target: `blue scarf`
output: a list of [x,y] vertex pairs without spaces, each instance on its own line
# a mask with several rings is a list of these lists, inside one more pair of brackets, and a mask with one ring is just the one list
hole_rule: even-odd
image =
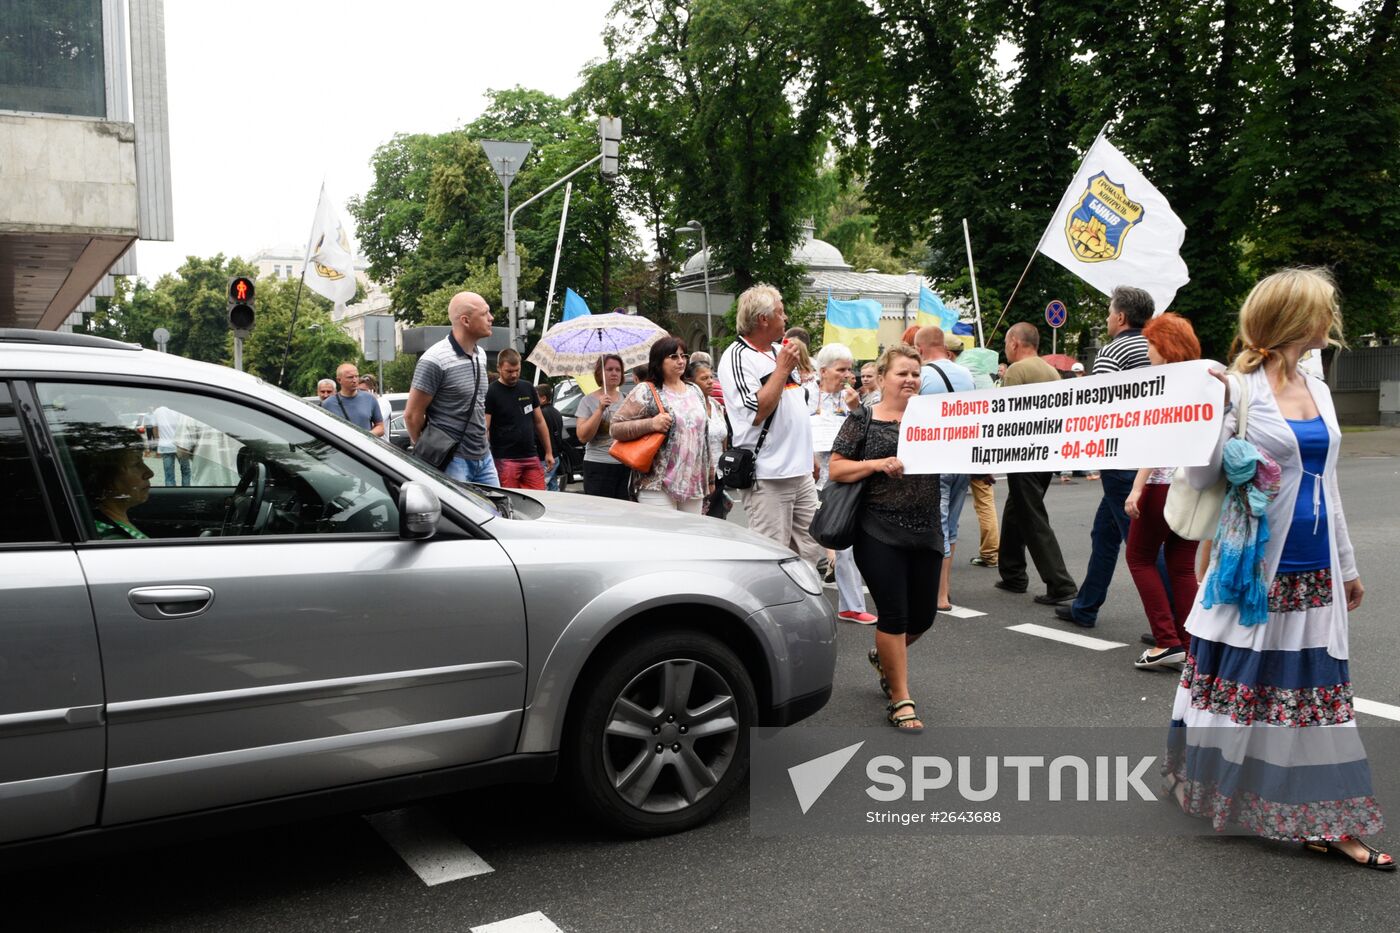
[[1217,604],[1238,604],[1239,624],[1246,626],[1264,624],[1268,617],[1268,581],[1266,577],[1264,555],[1270,536],[1266,510],[1281,486],[1281,471],[1276,462],[1262,453],[1252,442],[1234,437],[1224,445],[1222,463],[1227,485],[1227,492],[1213,546],[1212,570],[1204,585],[1201,596],[1202,606],[1208,610]]

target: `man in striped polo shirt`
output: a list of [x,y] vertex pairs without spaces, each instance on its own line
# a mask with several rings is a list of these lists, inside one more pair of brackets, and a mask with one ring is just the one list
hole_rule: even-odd
[[[1136,476],[1136,470],[1105,470],[1101,471],[1103,495],[1095,516],[1091,533],[1092,549],[1087,569],[1077,595],[1071,605],[1055,607],[1055,614],[1059,619],[1087,628],[1096,626],[1098,612],[1107,597],[1123,541],[1127,538],[1129,522],[1124,506]],[[1099,353],[1093,365],[1092,376],[1148,367],[1147,342],[1140,329],[1155,315],[1154,301],[1148,292],[1135,287],[1119,286],[1112,291],[1106,328],[1111,341]]]
[[479,294],[459,291],[449,302],[448,314],[451,330],[448,336],[425,351],[417,363],[404,413],[405,426],[415,444],[428,422],[434,423],[459,439],[454,455],[443,470],[451,479],[499,487],[500,482],[488,443],[485,416],[485,402],[488,386],[485,351],[478,343],[492,334],[492,314],[488,304]]

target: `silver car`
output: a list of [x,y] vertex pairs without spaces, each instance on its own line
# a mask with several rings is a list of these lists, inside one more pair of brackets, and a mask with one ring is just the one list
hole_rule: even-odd
[[[792,723],[819,709],[832,693],[836,624],[814,570],[767,540],[723,522],[588,497],[466,487],[293,396],[245,374],[93,337],[0,329],[0,482],[10,501],[0,531],[0,854],[39,842],[111,837],[110,829],[165,825],[174,817],[285,818],[330,807],[359,809],[496,782],[563,780],[608,826],[637,835],[693,827],[718,808],[747,774],[749,726]],[[129,412],[149,412],[159,431],[149,451],[130,423]]]

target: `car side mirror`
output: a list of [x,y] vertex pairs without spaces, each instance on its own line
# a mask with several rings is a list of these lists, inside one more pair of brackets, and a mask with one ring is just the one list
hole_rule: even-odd
[[399,534],[401,538],[423,540],[430,538],[436,533],[441,514],[441,503],[435,492],[426,484],[414,481],[409,481],[402,484],[399,495],[398,505],[400,520]]

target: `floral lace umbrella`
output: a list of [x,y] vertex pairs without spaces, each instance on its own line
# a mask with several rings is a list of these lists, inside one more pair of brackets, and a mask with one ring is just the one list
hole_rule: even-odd
[[644,317],[613,312],[577,317],[552,326],[543,336],[527,359],[547,375],[574,375],[592,371],[600,355],[610,353],[621,357],[627,369],[647,363],[652,345],[668,332]]

